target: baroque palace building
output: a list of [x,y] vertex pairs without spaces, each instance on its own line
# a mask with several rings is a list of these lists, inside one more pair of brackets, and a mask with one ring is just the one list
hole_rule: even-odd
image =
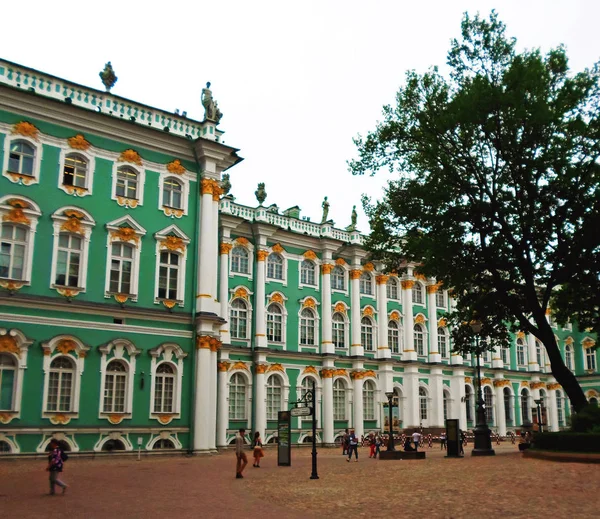
[[[400,428],[440,429],[446,418],[458,418],[462,429],[474,427],[475,409],[474,358],[454,354],[445,316],[453,303],[443,286],[409,268],[401,277],[370,261],[354,224],[342,231],[324,216],[322,224],[301,218],[298,206],[281,212],[275,205],[264,206],[264,185],[257,190],[258,208],[239,205],[229,193],[229,177],[222,174],[242,160],[236,149],[221,143],[220,112],[208,86],[203,90],[204,120],[200,122],[110,94],[115,78],[109,65],[101,75],[107,91],[91,89],[0,59],[0,453],[43,453],[52,437],[62,440],[72,452],[124,451],[164,449],[209,452],[231,443],[238,427],[260,431],[266,443],[275,441],[277,412],[289,408],[316,384],[318,441],[331,445],[350,426],[360,435],[383,429],[385,392],[395,391]],[[519,332],[508,349],[497,349],[483,358],[482,382],[487,418],[492,429],[502,435],[535,420],[535,400],[542,399],[549,429],[566,427],[571,412],[566,395],[553,378],[542,345],[533,337]],[[598,400],[600,387],[595,337],[574,327],[553,326],[567,365],[577,374],[588,398]],[[301,443],[310,438],[310,418],[292,418],[293,440]]]

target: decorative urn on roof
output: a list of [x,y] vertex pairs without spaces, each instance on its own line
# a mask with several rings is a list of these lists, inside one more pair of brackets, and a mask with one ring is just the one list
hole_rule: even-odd
[[111,89],[117,81],[118,77],[116,76],[110,61],[105,64],[104,69],[99,74],[103,84],[105,86],[106,92],[110,92]]

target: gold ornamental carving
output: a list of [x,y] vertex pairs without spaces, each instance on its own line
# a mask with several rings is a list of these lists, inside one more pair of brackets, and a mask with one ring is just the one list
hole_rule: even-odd
[[220,245],[220,254],[223,255],[228,255],[231,251],[233,247],[234,246],[230,243],[222,242]]
[[67,139],[67,142],[70,148],[79,150],[84,151],[88,150],[91,145],[85,138],[82,134],[78,134],[74,136]]
[[119,304],[123,304],[128,300],[129,296],[128,294],[114,294],[115,301],[119,303]]
[[123,206],[131,208],[136,208],[139,202],[137,199],[127,198],[128,197],[117,196],[117,203],[121,206]]
[[16,415],[15,413],[5,412],[0,412],[0,423],[5,424],[9,424],[12,420]]
[[345,266],[347,264],[345,260],[342,258],[338,258],[335,260],[335,264],[338,266]]
[[135,164],[142,167],[142,161],[141,157],[138,152],[132,149],[127,149],[121,153],[118,159],[118,162],[126,162]]
[[116,425],[122,422],[124,418],[124,414],[111,414],[107,416],[108,420],[111,424]]
[[65,355],[71,352],[76,352],[77,348],[77,347],[76,343],[72,340],[67,339],[63,339],[58,342],[58,343],[55,349],[61,353]]
[[465,383],[470,384],[472,383],[472,377],[465,376]]
[[302,373],[305,374],[311,374],[318,375],[317,368],[316,370],[315,366],[310,365],[312,366],[308,366],[304,369]]
[[326,369],[322,369],[320,373],[322,378],[332,378],[335,372],[335,370],[334,369],[324,368]]
[[39,131],[31,122],[21,121],[23,122],[16,123],[11,130],[11,134],[16,135],[20,135],[31,138],[37,141],[39,140]]
[[561,385],[558,383],[550,383],[546,385],[546,388],[549,390],[557,390],[561,388]]
[[334,265],[326,263],[321,265],[321,273],[325,275],[331,274],[332,270],[333,272]]
[[362,270],[357,269],[353,269],[349,271],[350,279],[354,280],[359,279],[362,275]]
[[218,202],[219,201],[221,196],[225,193],[223,189],[217,181],[213,181],[216,183],[213,185],[213,189],[212,198],[214,202]]
[[500,380],[495,380],[493,381],[493,385],[495,388],[502,387],[506,387],[511,385],[510,381],[505,379],[498,379]]
[[21,289],[25,284],[24,282],[20,282],[9,280],[11,281],[5,280],[1,280],[0,283],[0,287],[4,288],[10,292],[15,292]]
[[593,339],[589,338],[587,338],[582,341],[582,345],[584,349],[588,349],[594,347],[596,343]]
[[80,234],[84,234],[84,230],[82,226],[81,220],[74,216],[72,216],[62,223],[61,230],[72,233]]
[[517,335],[516,335],[518,339],[524,339],[525,337],[525,333],[522,331],[517,332]]
[[370,272],[374,271],[375,269],[373,263],[369,262],[363,266],[363,270]]
[[363,316],[367,316],[372,317],[374,314],[373,308],[369,306],[368,306],[364,308],[362,314]]
[[168,235],[164,240],[161,241],[160,249],[167,249],[171,251],[178,251],[185,252],[186,246],[182,238],[175,236]]
[[258,250],[256,254],[257,256],[257,260],[258,262],[265,261],[269,255],[269,251],[260,249],[262,250]]
[[111,239],[126,242],[132,241],[139,244],[139,237],[134,229],[129,227],[121,227],[116,230],[110,232]]
[[231,365],[231,363],[226,361],[221,361],[217,363],[218,369],[218,371],[223,372],[227,372],[229,368]]
[[63,186],[68,194],[79,196],[83,196],[87,191],[87,189],[75,186],[71,186],[67,185]]
[[267,372],[270,372],[275,371],[285,373],[285,370],[282,364],[278,363],[275,363],[268,366]]
[[180,175],[184,174],[186,170],[185,168],[181,163],[179,159],[176,159],[171,162],[169,162],[166,166],[167,171],[174,174]]
[[232,365],[231,370],[244,370],[249,371],[249,369],[246,363],[241,361],[237,361],[239,362],[236,362]]
[[529,388],[530,386],[530,385],[528,381],[521,381],[520,386],[520,387],[524,387]]
[[14,338],[10,336],[4,335],[0,337],[0,353],[12,353],[19,357],[20,357],[20,350]]
[[490,378],[486,377],[485,377],[481,379],[481,384],[484,385],[492,385],[492,380]]
[[12,207],[25,208],[31,208],[31,205],[27,202],[18,198],[13,198],[6,201],[6,203]]
[[407,290],[412,289],[415,283],[415,281],[411,280],[403,280],[402,279],[401,284],[402,289]]
[[13,183],[17,183],[21,182],[22,184],[27,186],[32,183],[35,179],[31,176],[12,172],[7,172],[7,174],[10,178]]
[[531,382],[530,384],[530,388],[533,389],[542,389],[546,387],[546,384],[543,382],[538,381],[536,382]]
[[19,207],[15,207],[10,210],[7,214],[2,217],[3,221],[7,221],[9,222],[22,224],[30,227],[31,222],[29,218],[25,215],[23,209]]
[[181,218],[185,212],[181,209],[177,209],[169,207],[163,206],[163,209],[166,216],[173,216],[177,218]]
[[254,367],[256,375],[257,374],[265,374],[267,371],[268,365],[264,364],[256,364]]
[[248,292],[244,287],[240,287],[236,289],[234,293],[234,297],[240,297],[238,298],[248,299]]
[[81,290],[76,289],[66,288],[56,288],[57,292],[64,297],[68,299],[70,299],[79,295],[80,291]]
[[311,297],[307,297],[303,303],[302,306],[302,308],[313,308],[313,310],[316,306],[316,301],[315,299]]
[[414,322],[418,324],[424,324],[425,322],[425,318],[423,314],[419,313],[415,318],[415,320]]
[[165,425],[171,422],[175,416],[176,415],[170,414],[160,414],[157,418],[160,423],[164,425]]
[[285,250],[279,243],[276,244],[272,246],[272,251],[279,254],[280,254],[286,251]]
[[222,342],[218,339],[214,337],[212,337],[209,342],[210,342],[210,348],[211,352],[217,352],[222,346]]
[[196,349],[210,349],[211,347],[211,341],[212,337],[207,335],[196,336]]
[[441,286],[442,286],[442,282],[438,282],[438,283],[432,285],[428,285],[426,288],[427,293],[429,294],[433,294],[437,293]]
[[548,316],[552,315],[551,314],[551,310],[552,309],[548,308],[545,311],[545,315]]
[[334,376],[347,376],[348,374],[346,369],[342,368],[338,369],[335,369],[333,375]]
[[426,277],[422,274],[415,272],[414,274],[414,278],[421,281],[426,281]]
[[49,418],[50,422],[54,425],[66,425],[71,421],[71,417],[65,414],[60,413],[52,416]]
[[339,302],[335,304],[334,310],[335,312],[344,313],[346,312],[346,307],[344,303],[343,302]]
[[270,301],[273,303],[278,303],[282,305],[283,305],[283,297],[281,293],[277,292],[273,294],[272,294],[270,298]]
[[437,325],[438,323],[438,327],[445,327],[447,326],[447,322],[446,318],[443,317],[439,319]]
[[247,238],[243,237],[239,237],[235,239],[236,244],[246,247],[249,245],[249,241]]
[[574,343],[574,339],[570,336],[569,335],[564,341],[566,345],[572,345]]
[[177,302],[176,300],[166,299],[164,300],[162,300],[162,304],[168,309],[170,310],[176,306]]
[[390,317],[391,320],[398,321],[400,320],[400,313],[397,311],[395,310],[391,312]]
[[317,259],[317,256],[315,252],[311,250],[308,250],[304,252],[303,257],[308,260],[313,260],[313,261]]
[[390,276],[382,274],[376,276],[376,284],[380,285],[385,284],[386,284]]

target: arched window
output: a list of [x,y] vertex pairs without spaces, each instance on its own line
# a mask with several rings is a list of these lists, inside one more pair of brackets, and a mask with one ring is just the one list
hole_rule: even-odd
[[346,411],[346,387],[345,383],[343,379],[338,378],[333,384],[333,406],[334,420],[347,420]]
[[240,339],[247,339],[248,319],[248,310],[246,302],[238,298],[233,301],[231,305],[230,316],[230,328],[231,338]]
[[567,344],[565,347],[565,363],[566,367],[572,371],[574,369],[573,356],[573,349],[571,345]]
[[521,416],[523,425],[527,424],[531,422],[530,414],[529,397],[529,392],[524,388],[521,392]]
[[10,146],[8,167],[8,171],[12,173],[16,173],[29,176],[34,176],[35,148],[26,142],[22,141],[13,141]]
[[373,285],[371,275],[367,272],[363,272],[360,278],[359,283],[360,294],[369,295],[373,295]]
[[115,189],[115,195],[118,197],[122,197],[132,199],[139,199],[139,177],[137,172],[131,168],[124,166],[117,169],[117,173]]
[[446,333],[446,329],[441,326],[438,330],[438,350],[442,358],[448,358],[448,338]]
[[0,278],[15,280],[24,280],[29,234],[29,229],[20,225],[8,223],[1,223],[0,249]]
[[332,315],[332,341],[336,348],[346,348],[346,342],[345,331],[346,325],[344,317],[341,313],[337,312]]
[[388,323],[388,345],[392,353],[399,354],[400,352],[400,340],[399,327],[398,322],[394,320],[390,320]]
[[331,286],[332,290],[345,290],[345,272],[344,268],[340,266],[336,266],[333,270],[331,276]]
[[176,369],[171,363],[163,362],[156,367],[155,374],[154,399],[154,413],[173,413],[175,408],[176,388]]
[[465,384],[465,400],[466,416],[467,422],[473,422],[473,408],[472,410],[473,402],[473,394],[470,386]]
[[235,373],[230,379],[229,388],[229,420],[246,420],[246,411],[247,389],[246,380],[243,375],[239,373]]
[[301,264],[301,283],[307,285],[316,286],[316,266],[314,262],[309,260],[303,260]]
[[591,397],[589,400],[589,404],[594,407],[598,407],[598,399],[595,397]]
[[158,295],[158,299],[179,300],[178,293],[180,270],[180,255],[174,252],[164,251],[160,253],[159,274]]
[[420,420],[428,420],[428,398],[426,390],[422,386],[419,389],[419,400],[420,416]]
[[10,444],[7,442],[3,440],[0,440],[0,455],[2,454],[6,454],[11,453],[12,450]]
[[281,255],[273,253],[268,256],[267,263],[267,277],[271,279],[283,280],[283,259]]
[[488,386],[484,386],[484,396],[485,414],[487,423],[492,424],[493,422],[493,396],[492,389]]
[[267,400],[266,404],[267,408],[267,420],[278,420],[278,412],[282,410],[282,385],[280,377],[276,375],[271,375],[267,381]]
[[439,308],[446,308],[446,301],[445,294],[444,290],[440,287],[436,292],[436,306]]
[[450,402],[450,394],[448,391],[444,391],[443,394],[443,406],[444,422],[449,418]]
[[2,353],[0,356],[0,410],[5,411],[10,411],[14,409],[14,400],[15,386],[17,363],[12,355]]
[[391,300],[398,300],[399,298],[398,280],[394,277],[390,277],[387,282],[386,286],[387,298]]
[[313,310],[306,308],[301,311],[300,328],[300,344],[305,345],[315,345],[316,318]]
[[231,272],[238,273],[249,274],[249,255],[247,249],[243,247],[237,246],[232,249],[231,255]]
[[506,424],[512,424],[513,420],[512,409],[512,395],[509,388],[505,387],[503,390],[504,405]]
[[79,287],[80,283],[82,264],[83,242],[83,238],[77,234],[65,233],[60,233],[58,238],[57,259],[55,281],[55,285],[71,287]]
[[122,451],[126,450],[124,443],[120,440],[116,439],[109,439],[109,440],[105,442],[102,446],[101,450],[106,452],[117,451]]
[[73,362],[69,357],[63,356],[58,356],[50,363],[48,389],[47,406],[46,410],[50,412],[54,411],[59,412],[70,412],[72,408],[75,368]]
[[375,420],[375,386],[373,382],[369,380],[366,380],[363,386],[363,406],[364,420]]
[[121,242],[113,242],[111,246],[111,260],[109,287],[110,293],[127,294],[131,294],[132,282],[132,276],[134,261],[134,247],[129,244]]
[[416,351],[418,356],[424,356],[425,354],[424,331],[422,325],[417,322],[414,326],[414,343]]
[[79,154],[68,154],[65,158],[63,169],[62,185],[67,186],[72,186],[83,189],[87,189],[88,187],[87,183],[88,173],[88,160]]
[[109,362],[106,369],[103,405],[103,413],[121,413],[125,412],[126,398],[128,370],[126,365],[123,362],[116,360]]
[[557,415],[559,427],[563,427],[565,425],[564,408],[564,401],[563,396],[561,390],[556,390],[556,395]]
[[177,179],[169,177],[165,179],[163,183],[162,204],[164,206],[179,209],[183,209],[183,184]]
[[168,439],[158,439],[153,445],[152,449],[162,450],[163,449],[175,449],[175,446],[172,440]]
[[525,348],[524,341],[521,339],[517,339],[516,343],[517,347],[516,351],[517,353],[517,364],[520,366],[525,366],[527,361],[526,362]]
[[364,316],[361,321],[361,344],[365,351],[373,351],[373,324],[370,318]]
[[423,287],[420,282],[415,282],[415,283],[412,288],[412,301],[414,304],[418,304],[422,305],[423,303]]
[[267,340],[271,342],[282,342],[282,329],[283,317],[281,308],[276,304],[270,304],[267,309]]

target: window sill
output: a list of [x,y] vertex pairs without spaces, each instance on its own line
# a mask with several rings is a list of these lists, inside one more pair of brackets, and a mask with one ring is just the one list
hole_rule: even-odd
[[105,298],[109,298],[114,297],[117,303],[123,304],[129,300],[132,302],[137,302],[138,296],[137,294],[129,294],[117,292],[105,292]]
[[107,413],[103,412],[99,415],[101,419],[107,419],[111,424],[116,425],[120,424],[124,419],[131,419],[132,415],[131,412],[123,412]]
[[169,424],[173,419],[179,419],[180,417],[180,413],[151,413],[150,416],[151,418],[156,420],[160,422],[160,424],[165,425]]

